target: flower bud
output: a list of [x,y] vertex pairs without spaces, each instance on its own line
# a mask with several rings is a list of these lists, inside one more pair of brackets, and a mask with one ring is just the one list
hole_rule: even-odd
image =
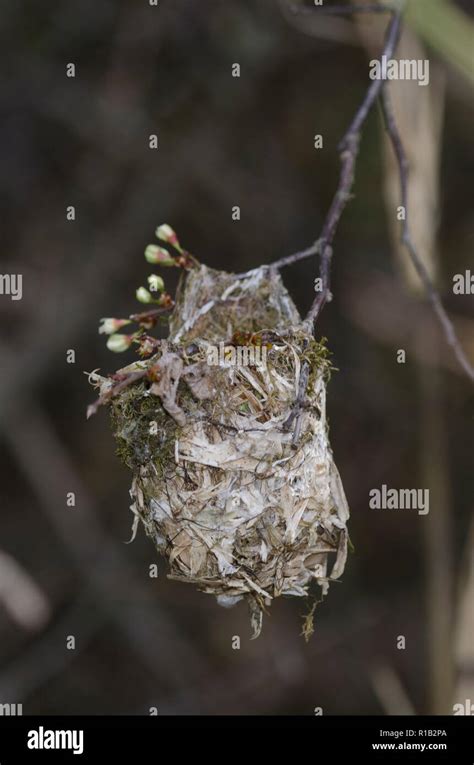
[[132,343],[132,336],[128,335],[120,334],[111,334],[107,341],[107,348],[111,351],[119,353],[125,351],[129,348]]
[[136,298],[139,302],[147,304],[153,302],[153,298],[151,294],[145,287],[141,286],[136,291]]
[[173,246],[180,251],[182,251],[181,247],[176,234],[174,230],[167,224],[162,224],[157,228],[155,233],[157,238]]
[[99,327],[99,334],[105,334],[109,335],[116,332],[122,327],[126,325],[131,323],[129,319],[103,318],[101,320],[102,323]]
[[158,246],[150,244],[145,250],[145,257],[147,261],[152,264],[158,264],[162,266],[175,266],[177,265],[175,260],[170,254],[167,250]]
[[158,275],[153,274],[148,276],[148,280],[149,288],[151,292],[163,292],[165,288],[164,280]]

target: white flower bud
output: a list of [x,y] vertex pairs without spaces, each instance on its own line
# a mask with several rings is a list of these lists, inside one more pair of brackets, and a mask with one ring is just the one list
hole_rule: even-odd
[[118,334],[111,334],[107,341],[107,347],[110,351],[117,352],[117,353],[126,351],[130,346],[132,342],[132,337],[128,335]]
[[144,303],[150,303],[154,300],[151,294],[145,287],[141,286],[136,291],[136,298],[139,302]]
[[116,332],[122,327],[126,325],[131,323],[129,319],[102,318],[101,320],[102,323],[99,327],[99,334],[105,334],[109,335]]
[[149,288],[151,292],[160,292],[164,291],[165,287],[164,281],[161,276],[153,274],[148,276],[148,280]]
[[176,234],[174,230],[167,224],[161,224],[156,230],[156,234],[157,238],[170,244],[180,251],[181,251],[181,247]]

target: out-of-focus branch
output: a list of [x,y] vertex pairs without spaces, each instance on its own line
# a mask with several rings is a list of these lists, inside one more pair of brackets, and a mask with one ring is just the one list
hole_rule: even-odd
[[462,74],[462,82],[474,87],[473,44],[474,24],[471,16],[466,12],[453,0],[417,0],[408,4],[407,9],[407,23],[416,31],[420,38],[443,58],[456,74]]
[[415,715],[415,709],[396,671],[389,665],[384,663],[374,668],[371,674],[372,685],[375,692],[386,715]]
[[[3,697],[18,700],[26,699],[60,674],[66,672],[69,666],[81,653],[87,649],[99,630],[107,623],[107,615],[104,609],[96,609],[97,597],[86,584],[83,591],[71,598],[71,604],[55,618],[41,636],[0,670],[0,686]],[[80,638],[74,651],[58,651],[57,646],[64,643],[64,636],[74,634],[80,624]]]
[[18,626],[28,630],[37,630],[42,628],[49,619],[51,612],[49,601],[46,596],[34,580],[20,565],[12,556],[0,551],[0,604],[4,607],[11,618]]
[[351,15],[359,13],[386,13],[394,11],[394,7],[387,4],[373,3],[374,4],[348,5],[324,5],[311,7],[300,5],[296,3],[290,3],[288,8],[292,13],[308,15],[316,13],[330,15]]
[[460,578],[458,596],[457,621],[455,633],[455,655],[457,675],[455,693],[453,701],[457,703],[465,704],[465,699],[474,699],[474,644],[472,638],[474,631],[474,515],[473,513],[466,540],[466,548],[464,554],[465,559]]
[[[435,349],[431,339],[438,334],[438,324],[430,305],[427,301],[420,302],[403,287],[398,279],[385,273],[372,271],[363,275],[356,274],[342,285],[340,298],[343,312],[356,327],[377,342],[390,348],[405,349],[408,358],[433,368],[439,367],[453,374],[464,377],[464,372],[446,344]],[[456,315],[455,320],[455,331],[470,354],[474,352],[474,319],[466,315]],[[412,327],[417,327],[421,336],[426,338],[425,344],[417,343]]]
[[401,241],[408,253],[422,283],[448,343],[451,347],[459,363],[469,378],[474,381],[474,369],[468,359],[458,339],[452,322],[443,306],[440,296],[431,280],[427,269],[420,257],[411,237],[408,213],[408,174],[409,170],[407,158],[395,119],[388,90],[384,88],[382,92],[382,107],[387,131],[395,153],[399,170],[401,197],[401,203],[405,210],[405,214],[401,227]]
[[[205,666],[205,660],[163,609],[156,606],[148,610],[146,620],[137,616],[140,601],[146,593],[146,575],[141,582],[128,560],[124,558],[118,546],[103,528],[93,503],[47,418],[40,409],[23,401],[21,412],[12,408],[8,422],[3,432],[12,452],[36,494],[40,504],[84,580],[95,593],[104,609],[130,641],[146,667],[152,672],[156,681],[169,679],[184,685]],[[68,513],[63,500],[71,488],[75,489],[80,501],[80,509]],[[179,657],[176,664],[169,664],[171,645],[175,656]]]

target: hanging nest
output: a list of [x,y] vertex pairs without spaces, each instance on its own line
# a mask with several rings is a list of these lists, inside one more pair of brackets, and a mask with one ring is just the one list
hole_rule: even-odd
[[[231,606],[245,598],[250,608],[253,636],[260,634],[263,613],[278,595],[306,597],[314,581],[326,595],[330,581],[340,577],[346,563],[348,506],[328,440],[326,413],[326,386],[330,367],[325,346],[310,336],[276,269],[261,267],[241,277],[197,265],[183,279],[170,322],[170,334],[152,357],[121,369],[116,379],[136,378],[134,384],[112,391],[110,379],[94,376],[103,400],[109,398],[112,422],[120,456],[133,472],[131,509],[135,515],[134,531],[140,519],[158,551],[168,560],[171,579],[194,584],[199,590],[215,595],[222,606]],[[305,402],[293,419],[303,365],[309,370]],[[247,349],[247,363],[232,363],[232,350]],[[265,363],[252,363],[256,349],[265,350]],[[303,632],[308,636],[312,629],[313,607]],[[216,365],[216,349],[221,354]]]

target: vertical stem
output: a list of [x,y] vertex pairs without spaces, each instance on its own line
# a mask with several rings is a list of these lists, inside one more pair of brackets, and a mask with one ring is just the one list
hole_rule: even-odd
[[[442,402],[443,382],[441,373],[438,369],[428,368],[420,365],[418,369],[420,417],[420,475],[422,486],[430,489],[430,513],[422,518],[425,553],[426,611],[426,630],[428,645],[429,703],[428,714],[451,714],[454,682],[453,631],[453,575],[450,477],[446,449],[447,436]],[[426,344],[427,336],[418,338],[418,342]],[[433,337],[434,353],[438,344],[437,338]]]

